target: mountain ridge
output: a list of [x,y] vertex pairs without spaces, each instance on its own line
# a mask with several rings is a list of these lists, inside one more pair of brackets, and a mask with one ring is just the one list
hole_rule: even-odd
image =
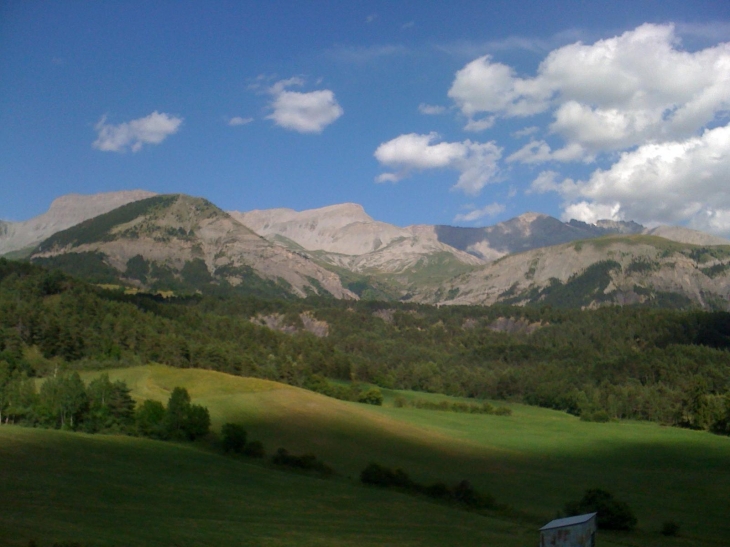
[[34,246],[55,233],[71,227],[79,223],[107,212],[129,203],[157,195],[156,193],[144,190],[132,190],[85,195],[81,194],[69,194],[56,198],[45,213],[25,221],[15,222],[4,221],[0,220],[0,255]]
[[[313,293],[338,298],[383,298],[435,304],[561,303],[556,295],[581,307],[612,304],[668,302],[672,305],[730,310],[730,241],[680,227],[646,228],[634,222],[600,221],[593,225],[573,220],[567,223],[542,213],[530,212],[485,228],[415,225],[403,228],[372,219],[359,204],[348,203],[301,211],[286,208],[227,213],[204,199],[174,194],[136,200],[59,232],[42,241],[33,252],[30,260],[91,275],[95,280],[110,279],[144,289],[193,290],[245,290],[249,285],[270,294],[305,296]],[[75,195],[59,200],[54,215],[64,204],[74,210]],[[0,233],[8,227],[0,223]]]
[[290,292],[298,296],[324,293],[339,298],[355,298],[354,294],[343,288],[337,275],[319,266],[307,258],[270,243],[206,200],[178,194],[156,196],[131,203],[55,234],[41,243],[30,256],[32,261],[51,264],[74,253],[98,272],[105,271],[112,276],[109,268],[117,272],[123,281],[142,288],[172,289],[179,287],[197,289],[199,285],[211,286],[222,285],[234,289],[247,283],[262,283],[272,291],[278,287],[282,294]]

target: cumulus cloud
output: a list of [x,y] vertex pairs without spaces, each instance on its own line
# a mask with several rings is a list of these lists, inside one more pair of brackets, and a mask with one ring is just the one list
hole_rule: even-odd
[[680,224],[687,223],[696,228],[727,235],[730,231],[730,193],[728,187],[730,168],[730,124],[705,131],[699,136],[681,140],[647,144],[622,154],[619,160],[608,169],[595,171],[587,181],[568,186],[532,183],[536,189],[557,190],[568,199],[563,217],[591,221],[601,218],[635,220],[648,224]]
[[238,116],[237,116],[230,118],[227,122],[229,126],[236,126],[245,125],[250,123],[254,121],[253,118],[247,117],[249,118],[245,118]]
[[[558,192],[567,197],[576,195],[576,182],[569,178],[566,178],[559,182],[560,174],[554,171],[550,170],[541,172],[536,179],[532,182],[530,188],[525,192],[531,194],[535,193],[540,194],[551,192]],[[578,217],[569,217],[573,219]]]
[[182,118],[155,111],[148,116],[116,125],[106,123],[107,117],[103,116],[95,126],[98,135],[92,146],[101,151],[124,152],[129,148],[134,152],[140,151],[144,144],[159,144],[169,136],[177,132],[183,121]]
[[424,103],[420,103],[418,107],[419,112],[426,115],[438,115],[442,114],[446,112],[446,108],[443,106],[435,105],[431,105]]
[[[522,117],[550,111],[553,117],[550,132],[564,139],[567,144],[580,145],[586,155],[621,150],[647,142],[686,138],[726,114],[730,108],[730,42],[694,52],[682,50],[673,25],[646,24],[618,36],[588,44],[577,42],[554,50],[545,57],[534,76],[522,77],[507,65],[495,61],[488,55],[475,59],[457,72],[448,94],[467,119],[467,128],[477,116]],[[578,159],[569,155],[564,161]]]
[[321,133],[325,127],[337,120],[345,112],[336,100],[334,94],[331,90],[321,90],[309,92],[300,92],[287,90],[292,86],[300,86],[304,84],[303,79],[296,77],[277,82],[268,89],[273,98],[270,105],[273,111],[267,118],[273,120],[275,124],[281,127],[303,133]]
[[497,171],[497,166],[502,150],[492,142],[480,143],[467,140],[460,142],[435,142],[440,137],[435,133],[423,135],[413,133],[402,135],[380,145],[374,153],[375,158],[383,165],[395,171],[382,174],[375,181],[380,182],[396,182],[408,176],[414,171],[433,169],[451,169],[459,172],[459,178],[453,188],[470,195],[477,195],[485,185],[489,183]]
[[454,217],[454,222],[474,222],[485,217],[492,217],[505,211],[505,205],[494,202],[480,209],[474,209],[466,213],[458,214]]

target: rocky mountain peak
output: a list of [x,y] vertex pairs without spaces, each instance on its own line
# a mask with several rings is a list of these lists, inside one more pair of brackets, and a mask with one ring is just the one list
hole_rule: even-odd
[[108,192],[89,195],[73,194],[62,196],[54,200],[46,213],[25,221],[5,223],[5,230],[0,229],[0,254],[3,254],[34,246],[58,231],[64,230],[84,221],[113,210],[123,205],[156,195],[155,193],[143,190],[134,190],[130,191]]

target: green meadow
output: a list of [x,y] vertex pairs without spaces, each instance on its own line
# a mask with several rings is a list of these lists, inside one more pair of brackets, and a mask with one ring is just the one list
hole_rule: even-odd
[[[0,496],[7,502],[0,514],[0,543],[25,546],[34,538],[41,546],[65,539],[96,545],[458,545],[535,546],[539,539],[538,528],[553,518],[565,502],[580,498],[587,488],[603,487],[630,505],[639,519],[638,530],[628,533],[598,531],[598,543],[603,546],[718,546],[730,544],[730,438],[640,422],[588,423],[564,413],[512,404],[512,416],[477,415],[393,407],[394,395],[441,400],[445,396],[386,391],[384,407],[340,401],[279,383],[195,369],[174,369],[157,365],[109,371],[111,379],[124,379],[136,398],[166,401],[175,386],[186,386],[194,403],[209,407],[215,431],[226,421],[244,424],[251,440],[262,440],[269,455],[281,446],[296,454],[311,452],[334,468],[338,475],[328,480],[274,469],[262,462],[221,455],[204,443],[186,445],[119,436],[85,434],[0,426]],[[405,470],[421,483],[470,481],[478,490],[490,493],[507,508],[479,515],[421,498],[359,485],[358,474],[371,461]],[[663,522],[670,520],[680,523],[680,536],[668,538],[658,534]],[[85,373],[85,381],[98,373]]]

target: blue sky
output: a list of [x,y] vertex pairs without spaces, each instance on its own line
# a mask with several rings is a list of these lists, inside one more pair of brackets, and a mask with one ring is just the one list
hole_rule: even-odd
[[489,225],[532,210],[563,218],[636,220],[645,224],[679,224],[730,236],[730,1],[489,1],[474,2],[272,1],[261,2],[33,2],[0,2],[0,219],[23,220],[41,213],[60,195],[140,188],[162,193],[179,192],[205,197],[228,211],[286,207],[301,210],[345,202],[359,203],[376,219],[403,226],[411,224]]

